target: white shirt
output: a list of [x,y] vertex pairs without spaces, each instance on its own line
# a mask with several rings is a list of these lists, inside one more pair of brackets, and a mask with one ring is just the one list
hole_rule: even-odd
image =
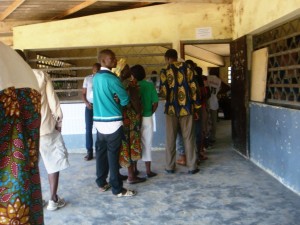
[[60,106],[60,102],[55,92],[49,75],[45,72],[39,70],[33,69],[33,71],[37,79],[39,87],[39,91],[41,92],[41,119],[40,136],[44,135],[49,134],[55,131],[55,126],[57,126],[61,127],[63,116],[63,114]]
[[94,74],[90,75],[86,77],[85,78],[83,84],[83,88],[86,88],[87,89],[86,93],[86,97],[89,102],[92,103],[93,103],[93,79],[94,75],[92,75]]
[[217,95],[220,90],[221,84],[221,79],[214,75],[209,75],[207,78],[208,82],[209,90],[210,88],[211,95],[209,99],[209,106],[211,110],[218,110],[219,106]]
[[[123,125],[123,121],[104,122],[96,122],[95,120],[94,124],[98,132],[102,134],[111,134],[115,132]],[[101,70],[106,70],[111,71],[111,70],[105,67],[101,67]],[[97,102],[95,102],[93,107],[97,107]]]

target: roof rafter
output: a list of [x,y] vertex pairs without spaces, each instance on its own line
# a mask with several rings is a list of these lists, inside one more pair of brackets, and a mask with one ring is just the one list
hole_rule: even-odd
[[57,19],[61,19],[65,17],[81,10],[97,2],[97,0],[87,0],[67,10],[61,14],[56,16],[50,19],[52,20]]
[[0,14],[0,21],[2,21],[6,18],[12,13],[24,2],[26,1],[24,0],[16,0],[8,6],[4,12]]

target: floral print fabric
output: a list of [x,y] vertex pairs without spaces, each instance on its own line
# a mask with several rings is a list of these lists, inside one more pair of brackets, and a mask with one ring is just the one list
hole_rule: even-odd
[[166,99],[165,108],[165,114],[178,117],[183,116],[192,115],[195,109],[201,108],[201,102],[199,92],[198,87],[195,81],[194,72],[186,63],[176,62],[169,65],[166,69],[162,69],[160,76],[160,96]]
[[19,89],[15,89],[11,87],[4,90],[0,91],[0,178],[0,224],[38,224],[43,224],[43,213],[40,180],[38,164],[39,144],[39,138],[41,98],[40,94],[35,90],[27,88]]
[[[121,146],[119,162],[121,167],[128,168],[132,162],[139,160],[142,156],[141,139],[140,133],[141,123],[141,113],[136,111],[134,108],[139,109],[138,105],[141,105],[141,101],[140,96],[136,93],[139,93],[139,88],[137,82],[133,81],[129,82],[127,88],[126,88],[130,95],[131,99],[131,104],[123,109],[123,125],[124,135]],[[137,107],[133,107],[134,104]],[[135,93],[133,97],[133,93]]]

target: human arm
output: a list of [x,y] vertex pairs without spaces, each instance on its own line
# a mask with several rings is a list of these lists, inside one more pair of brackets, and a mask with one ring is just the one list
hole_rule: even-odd
[[167,94],[166,88],[167,84],[166,71],[166,69],[162,69],[160,75],[160,81],[159,92],[159,96],[165,99]]
[[88,109],[92,109],[92,105],[91,104],[87,99],[87,87],[88,85],[87,78],[85,78],[83,84],[82,93],[82,97],[83,101]]
[[158,107],[158,103],[159,99],[158,100],[158,95],[154,86],[153,84],[151,90],[152,106],[152,114],[154,114]]
[[154,114],[158,107],[158,102],[154,103],[152,105],[152,114]]
[[121,106],[125,106],[129,104],[130,100],[126,90],[125,89],[123,85],[119,79],[119,78],[116,77],[114,81],[114,84],[110,87],[112,87],[111,91],[113,95],[113,97],[115,101],[118,100]]
[[62,124],[63,114],[60,106],[60,102],[57,95],[54,90],[50,76],[46,73],[44,73],[45,77],[46,87],[45,86],[46,90],[47,101],[51,111],[52,115],[56,122],[56,129],[59,130],[61,129]]
[[194,110],[197,111],[201,108],[201,95],[200,91],[199,86],[196,81],[195,78],[195,72],[191,68],[187,68],[187,78],[188,84],[190,91],[190,97],[191,97]]
[[88,109],[92,109],[92,105],[91,104],[87,99],[87,88],[83,88],[82,91],[82,97],[83,101]]

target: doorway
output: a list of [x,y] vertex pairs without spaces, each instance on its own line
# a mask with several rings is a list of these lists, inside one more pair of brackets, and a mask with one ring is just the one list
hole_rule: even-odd
[[[238,41],[224,40],[191,41],[181,41],[181,57],[186,60],[190,59],[197,63],[198,66],[202,67],[203,71],[203,75],[209,75],[210,70],[216,71],[215,69],[219,70],[219,76],[223,84],[229,86],[230,90],[227,94],[230,99],[230,112],[233,147],[240,153],[247,157],[248,157],[248,140],[247,136],[248,130],[247,96],[248,90],[247,67],[246,38],[244,37]],[[221,108],[219,111],[220,118],[224,117],[224,112]],[[219,96],[219,101],[225,96]]]

